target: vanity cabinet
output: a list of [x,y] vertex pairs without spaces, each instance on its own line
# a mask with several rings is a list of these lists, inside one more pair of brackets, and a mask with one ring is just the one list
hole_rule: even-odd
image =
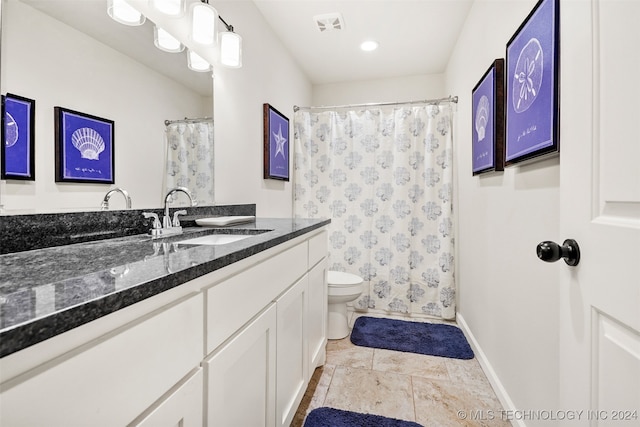
[[326,270],[327,232],[322,229],[301,236],[193,280],[177,287],[0,360],[0,371],[4,370],[0,387],[0,425],[129,426],[235,426],[270,427],[290,425],[313,372],[325,359],[327,308]]
[[202,368],[198,368],[185,378],[177,387],[161,397],[159,403],[153,406],[130,424],[129,427],[196,427],[202,425],[203,413],[203,401],[202,396],[204,376]]
[[275,422],[276,380],[276,306],[273,302],[230,340],[213,353],[204,363],[208,386],[207,413],[207,426],[238,426],[273,427]]
[[308,378],[309,351],[308,340],[309,311],[308,306],[308,275],[305,274],[301,279],[277,299],[277,392],[276,425],[280,427],[289,426],[306,389]]
[[199,293],[161,308],[159,312],[153,312],[109,333],[94,339],[65,354],[2,384],[0,399],[0,426],[123,426],[128,424],[167,391],[171,389],[201,362],[203,351],[203,297]]

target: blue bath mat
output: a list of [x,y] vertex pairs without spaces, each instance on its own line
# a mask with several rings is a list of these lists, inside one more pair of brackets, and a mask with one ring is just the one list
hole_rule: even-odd
[[414,322],[391,319],[368,317],[364,316],[356,319],[351,335],[351,341],[354,345],[392,350],[459,359],[472,359],[474,354],[464,335],[460,329],[451,325]]
[[309,413],[303,427],[422,427],[421,425],[414,422],[400,420],[376,415],[359,413],[324,407],[315,409]]

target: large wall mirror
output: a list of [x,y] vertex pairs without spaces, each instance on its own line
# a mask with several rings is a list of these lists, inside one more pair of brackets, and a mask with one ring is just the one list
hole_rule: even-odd
[[[198,73],[187,69],[186,53],[169,53],[158,50],[153,43],[153,21],[138,27],[129,27],[113,21],[107,14],[106,0],[0,0],[2,4],[0,87],[2,94],[10,93],[35,100],[35,148],[36,180],[29,182],[10,180],[0,182],[0,202],[3,214],[59,212],[99,210],[104,193],[115,187],[123,188],[131,194],[134,210],[161,207],[164,187],[166,161],[165,120],[213,116],[213,82],[211,73]],[[55,183],[55,130],[54,107],[61,107],[111,120],[115,123],[114,129],[115,184]],[[114,195],[110,207],[124,209],[124,201]]]

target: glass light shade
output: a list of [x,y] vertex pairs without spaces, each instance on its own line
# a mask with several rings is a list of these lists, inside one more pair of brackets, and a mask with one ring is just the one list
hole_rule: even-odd
[[238,68],[242,67],[242,37],[233,32],[221,32],[219,36],[220,38],[220,60],[222,65],[231,68]]
[[174,53],[180,52],[184,50],[184,45],[181,44],[180,41],[175,38],[165,30],[154,25],[154,42],[155,46],[159,49],[167,52]]
[[107,0],[107,12],[110,17],[121,24],[132,26],[138,26],[144,24],[146,17],[130,5],[124,0]]
[[157,10],[162,13],[169,16],[178,17],[184,14],[185,8],[185,0],[150,0],[151,5]]
[[194,42],[205,45],[212,45],[215,41],[216,29],[218,18],[218,12],[211,6],[204,3],[196,3],[191,6],[191,20],[192,24],[191,33],[191,37]]
[[187,59],[188,57],[188,66],[191,70],[199,72],[206,72],[211,70],[211,66],[206,60],[196,53],[188,49]]

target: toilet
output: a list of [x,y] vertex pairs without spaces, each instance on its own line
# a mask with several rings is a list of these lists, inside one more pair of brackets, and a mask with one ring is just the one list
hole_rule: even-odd
[[347,316],[347,303],[356,300],[361,294],[363,290],[363,279],[354,274],[336,271],[328,271],[327,275],[328,291],[328,322],[327,339],[341,339],[349,335],[350,331]]

